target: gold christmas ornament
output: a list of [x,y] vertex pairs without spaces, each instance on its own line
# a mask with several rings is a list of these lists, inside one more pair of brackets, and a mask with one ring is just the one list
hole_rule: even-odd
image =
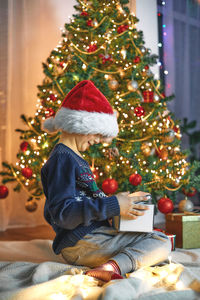
[[147,143],[143,143],[141,147],[141,149],[142,153],[146,156],[150,156],[151,154],[151,149]]
[[34,200],[30,200],[32,201],[28,201],[25,203],[25,207],[27,211],[32,212],[36,211],[36,210],[38,206],[37,202]]
[[115,90],[118,88],[119,84],[117,80],[113,79],[109,81],[108,85],[110,89]]
[[128,90],[133,92],[137,90],[138,86],[138,85],[137,81],[131,80],[133,81],[129,81],[127,85]]

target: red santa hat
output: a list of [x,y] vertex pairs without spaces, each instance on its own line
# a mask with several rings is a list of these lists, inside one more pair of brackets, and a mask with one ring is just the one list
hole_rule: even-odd
[[61,130],[71,133],[86,134],[100,134],[104,136],[110,137],[114,137],[118,135],[118,130],[117,117],[110,104],[106,98],[95,86],[92,81],[85,80],[80,82],[68,93],[63,102],[60,109],[57,111],[56,115],[45,120],[43,124],[43,128],[49,132],[55,132]]

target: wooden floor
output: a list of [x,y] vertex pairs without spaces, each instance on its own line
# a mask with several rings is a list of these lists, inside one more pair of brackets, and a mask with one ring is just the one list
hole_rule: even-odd
[[3,232],[0,232],[0,241],[26,241],[34,239],[49,239],[53,240],[55,236],[55,234],[51,227],[47,225],[40,225],[42,226],[33,227],[19,228],[15,228],[9,229]]

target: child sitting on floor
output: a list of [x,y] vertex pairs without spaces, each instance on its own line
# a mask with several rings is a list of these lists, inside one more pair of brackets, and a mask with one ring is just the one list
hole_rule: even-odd
[[[46,198],[44,213],[46,220],[53,228],[56,234],[53,244],[53,249],[56,254],[61,253],[68,264],[85,266],[93,268],[85,273],[106,282],[115,279],[119,279],[128,272],[132,272],[142,267],[156,264],[166,259],[169,255],[171,246],[168,237],[160,232],[143,233],[139,232],[119,232],[110,226],[109,218],[120,215],[129,219],[135,219],[144,213],[147,206],[133,203],[133,198],[128,197],[129,192],[120,193],[107,197],[97,186],[92,172],[89,165],[82,157],[80,152],[87,150],[92,144],[103,142],[111,142],[113,137],[117,136],[118,128],[116,115],[105,96],[99,91],[91,81],[85,80],[76,85],[67,95],[55,116],[44,121],[44,129],[50,132],[61,131],[61,137],[59,142],[52,151],[49,158],[41,170],[41,175],[43,187]],[[138,200],[145,201],[147,193],[141,192]]]

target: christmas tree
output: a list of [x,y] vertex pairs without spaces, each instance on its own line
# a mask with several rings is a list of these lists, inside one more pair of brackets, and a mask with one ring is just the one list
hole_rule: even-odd
[[75,8],[77,12],[63,31],[63,39],[59,44],[50,54],[43,66],[45,77],[42,84],[38,86],[38,97],[37,110],[34,117],[20,116],[27,126],[27,130],[15,130],[20,133],[21,144],[17,156],[16,166],[4,161],[1,174],[3,178],[0,190],[0,198],[6,198],[9,189],[4,185],[9,182],[17,182],[13,190],[20,191],[22,187],[27,193],[26,209],[33,212],[37,207],[37,202],[43,195],[40,177],[41,168],[48,158],[49,154],[59,139],[59,133],[50,136],[42,130],[41,125],[44,119],[54,116],[67,93],[79,82],[86,79],[92,80],[109,101],[118,114],[118,120],[120,131],[118,137],[109,145],[104,144],[94,145],[83,155],[90,164],[98,185],[108,194],[124,191],[132,191],[141,190],[151,193],[155,203],[161,198],[176,200],[177,192],[181,191],[186,194],[194,192],[200,188],[200,179],[195,173],[199,165],[196,161],[191,166],[187,160],[188,153],[180,150],[181,136],[179,123],[167,108],[167,102],[173,99],[173,95],[166,98],[164,91],[164,87],[160,81],[154,78],[154,74],[150,70],[150,66],[157,64],[157,56],[152,54],[150,49],[146,48],[142,31],[138,31],[136,27],[138,20],[135,15],[130,13],[127,6],[128,0],[99,1],[95,0],[88,1],[78,0]]

